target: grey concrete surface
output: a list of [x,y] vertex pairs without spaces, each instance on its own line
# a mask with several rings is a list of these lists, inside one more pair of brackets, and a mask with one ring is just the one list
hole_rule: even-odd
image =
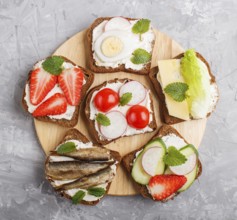
[[[131,0],[47,0],[0,0],[0,121],[0,220],[25,220],[58,219],[62,220],[77,219],[120,219],[127,220],[138,219],[196,219],[207,219],[224,220],[237,219],[237,112],[237,0],[231,0],[153,0],[143,0],[139,1]],[[139,196],[127,197],[116,197],[106,196],[97,207],[76,206],[57,196],[44,178],[43,164],[44,160],[44,155],[37,141],[31,117],[22,110],[20,103],[21,95],[28,72],[34,62],[47,56],[69,37],[88,26],[96,17],[122,15],[130,17],[145,17],[151,19],[154,26],[166,33],[186,48],[193,47],[203,54],[210,63],[213,71],[216,75],[221,95],[216,112],[209,118],[206,131],[200,149],[200,156],[203,163],[203,175],[188,191],[179,196],[175,200],[165,204],[155,203]]]

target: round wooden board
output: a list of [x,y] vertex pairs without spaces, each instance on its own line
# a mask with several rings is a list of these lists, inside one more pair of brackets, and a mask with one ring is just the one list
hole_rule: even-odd
[[[65,42],[55,51],[54,55],[62,55],[66,57],[82,67],[86,67],[86,55],[85,40],[86,30],[85,30],[78,33]],[[57,146],[64,136],[68,128],[64,128],[53,124],[39,121],[35,119],[34,122],[37,135],[40,143],[43,149],[46,154]],[[157,59],[168,59],[177,55],[183,51],[182,47],[177,43],[166,35],[155,29],[156,39],[154,47],[152,59],[152,67],[157,66]],[[148,88],[150,88],[153,96],[154,109],[157,123],[159,128],[161,124],[157,97],[147,76],[121,72],[116,73],[100,74],[95,74],[95,79],[92,87],[100,84],[105,81],[116,78],[130,78],[139,81]],[[200,144],[205,130],[206,123],[206,119],[201,120],[197,120],[180,123],[173,126],[184,136],[187,141],[197,146]],[[112,183],[108,195],[116,195],[125,196],[139,194],[135,188],[130,176],[126,172],[122,166],[119,166],[117,173]],[[122,156],[144,145],[156,132],[155,132],[128,137],[125,137],[107,145],[105,147],[118,151]],[[76,128],[90,139],[92,138],[86,124],[86,119],[82,117],[83,105],[82,106],[78,123],[75,128]]]

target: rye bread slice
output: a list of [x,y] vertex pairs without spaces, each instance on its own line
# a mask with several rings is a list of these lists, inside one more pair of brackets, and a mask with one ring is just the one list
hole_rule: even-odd
[[[79,115],[80,105],[84,99],[88,90],[92,84],[94,80],[94,74],[91,72],[82,67],[77,65],[73,62],[65,57],[61,56],[59,57],[61,57],[67,62],[71,63],[72,65],[77,66],[81,69],[83,70],[86,82],[82,87],[81,94],[81,98],[79,103],[76,107],[72,117],[71,120],[63,119],[53,119],[47,116],[34,117],[36,118],[36,119],[41,121],[54,123],[64,127],[73,127],[77,124]],[[26,94],[25,91],[25,86],[24,89],[22,99],[22,105],[25,110],[31,114],[28,110],[28,107],[26,102],[24,98],[25,98]],[[30,76],[32,72],[32,70],[31,70],[28,75],[28,78],[26,84],[29,83],[30,83]]]
[[[184,121],[185,120],[169,115],[165,100],[165,96],[164,94],[161,86],[157,79],[157,75],[159,71],[159,68],[157,67],[153,67],[155,68],[152,68],[149,74],[150,81],[151,81],[154,88],[157,94],[159,102],[160,114],[161,120],[167,124],[171,125],[174,124],[179,123]],[[197,52],[196,53],[197,57],[203,62],[205,63],[208,69],[209,74],[211,78],[211,84],[216,84],[215,76],[212,73],[210,67],[208,63],[202,55]],[[217,93],[217,99],[216,101],[213,109],[212,112],[209,112],[206,117],[209,117],[214,110],[218,101],[219,97],[219,92],[216,85]],[[181,59],[184,55],[184,53],[182,53],[177,56],[172,59]],[[191,117],[190,119],[193,120],[198,120]]]
[[[151,61],[144,65],[144,67],[140,70],[135,70],[130,68],[126,68],[124,64],[122,64],[117,67],[113,68],[114,67],[97,66],[94,58],[93,55],[94,52],[92,48],[93,36],[93,29],[101,23],[106,20],[109,20],[113,18],[114,17],[100,17],[95,20],[88,29],[86,38],[87,48],[89,48],[88,51],[88,60],[87,58],[88,63],[87,64],[91,71],[95,72],[96,73],[110,73],[123,71],[126,72],[138,74],[149,74],[149,73],[151,66]],[[140,19],[132,18],[131,18],[123,17],[129,21],[135,20],[139,20]],[[152,43],[152,49],[151,54],[152,54],[155,41],[155,39]]]
[[[158,137],[160,137],[160,138],[169,134],[174,134],[179,137],[183,139],[186,143],[188,143],[181,135],[177,130],[172,127],[168,125],[163,125],[159,130],[151,139],[149,142],[154,139]],[[123,165],[130,175],[131,175],[133,162],[136,157],[136,153],[141,150],[145,147],[145,145],[140,148],[131,152],[123,157],[122,159],[122,163]],[[140,184],[134,181],[132,177],[131,176],[131,181],[133,181],[138,190],[143,197],[153,199],[148,190],[146,186]],[[196,177],[196,179],[201,175],[202,171],[202,165],[199,159],[198,161],[198,165],[199,171]],[[169,198],[161,202],[165,202],[169,200],[175,198],[173,197],[171,198]],[[176,193],[175,196],[179,194],[180,193]]]
[[[78,140],[84,143],[88,143],[89,141],[86,136],[85,136],[76,129],[69,129],[62,140],[59,145],[69,140]],[[80,203],[80,204],[89,205],[96,205],[107,193],[110,187],[111,183],[111,182],[107,184],[106,191],[103,197],[97,200],[93,201],[86,201],[82,200]],[[119,153],[115,151],[111,150],[110,149],[110,153],[112,157],[115,161],[117,161],[116,167],[118,168],[118,166],[121,160],[121,157]],[[66,198],[71,200],[71,196],[70,196],[63,191],[58,191],[60,190],[55,189],[60,195]],[[46,159],[45,163],[45,167],[49,161],[49,157],[52,153],[52,155],[56,155],[58,154],[54,151],[52,151],[48,156]],[[50,178],[45,174],[47,180],[51,183],[52,181],[52,179]],[[102,146],[97,144],[93,144],[93,146],[102,148]]]
[[[115,138],[117,139],[108,140],[104,139],[102,140],[100,139],[100,135],[96,129],[95,125],[96,121],[90,119],[90,103],[94,92],[99,90],[103,87],[106,86],[107,83],[124,82],[128,82],[133,80],[127,78],[121,79],[116,78],[113,80],[106,81],[99,85],[91,89],[87,95],[86,100],[85,114],[88,121],[90,130],[96,142],[101,143],[99,144],[105,145],[110,143],[122,137]],[[153,120],[150,122],[148,126],[153,129],[153,132],[157,127],[154,111],[153,102],[151,95],[150,93],[150,95],[151,102],[150,107],[151,107]],[[140,134],[135,134],[138,135]],[[124,135],[123,137],[125,137]]]

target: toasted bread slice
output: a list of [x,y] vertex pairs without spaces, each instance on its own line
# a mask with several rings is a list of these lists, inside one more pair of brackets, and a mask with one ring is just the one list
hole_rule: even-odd
[[[157,75],[159,71],[159,68],[157,67],[153,67],[155,68],[152,68],[149,74],[149,77],[156,92],[158,96],[160,112],[160,116],[162,121],[169,125],[179,123],[184,121],[185,120],[169,115],[165,100],[165,96],[163,92],[162,88],[158,80],[157,79]],[[219,93],[216,84],[215,76],[212,73],[210,67],[208,63],[202,55],[197,52],[196,53],[197,57],[203,62],[205,63],[208,69],[209,74],[211,78],[211,85],[215,85],[217,96],[215,100],[215,103],[213,103],[213,108],[211,112],[208,112],[207,116],[205,117],[209,117],[214,110],[218,101],[219,97]],[[175,59],[181,59],[184,55],[184,53],[182,53],[175,57],[173,58]],[[195,119],[191,117],[190,119],[195,120]]]
[[[101,17],[99,18],[98,18],[92,23],[87,32],[87,37],[86,41],[88,49],[88,66],[90,69],[92,71],[96,73],[107,73],[118,72],[122,71],[131,73],[140,74],[149,74],[151,66],[151,61],[146,64],[145,63],[143,69],[137,70],[129,68],[126,68],[124,64],[122,64],[115,68],[111,67],[100,66],[96,65],[96,62],[93,55],[94,52],[92,47],[93,39],[93,31],[95,27],[96,27],[104,21],[108,21],[114,17]],[[123,17],[129,21],[139,20],[140,19],[131,18],[127,18]],[[152,48],[153,48],[155,41],[155,39],[152,43]],[[153,51],[152,49],[151,53],[151,55]]]
[[[104,138],[102,140],[101,137],[102,137],[100,133],[96,130],[96,126],[95,125],[96,121],[90,119],[90,112],[91,112],[90,108],[90,104],[92,100],[93,93],[99,90],[103,87],[107,85],[107,83],[126,82],[133,81],[130,79],[126,79],[128,78],[122,79],[117,79],[106,81],[100,85],[97,86],[91,89],[88,94],[86,98],[86,101],[85,114],[87,118],[91,132],[96,141],[101,144],[104,145],[108,144],[120,138],[121,137],[114,139],[108,140]],[[150,107],[152,114],[153,119],[148,125],[152,130],[153,132],[157,127],[157,126],[155,118],[153,103],[152,98],[150,93],[150,101],[151,99]],[[124,137],[126,136],[121,136]]]
[[[187,143],[188,143],[181,135],[179,132],[172,127],[168,125],[163,125],[159,130],[151,139],[149,142],[154,139],[158,137],[162,138],[164,136],[171,134],[173,134],[181,138]],[[145,147],[145,145],[140,148],[131,152],[123,157],[122,159],[122,163],[125,168],[128,172],[130,174],[131,174],[133,165],[133,162],[136,157],[136,153],[141,150]],[[149,192],[146,186],[144,185],[139,184],[132,179],[132,177],[131,176],[131,181],[134,181],[137,188],[140,193],[143,197],[152,199],[152,197]],[[199,159],[198,162],[198,169],[199,169],[196,179],[201,175],[202,171],[202,165]],[[174,198],[172,197],[162,202],[165,202],[169,200]],[[175,194],[178,195],[178,193]]]
[[[54,123],[64,127],[73,127],[77,124],[78,120],[80,105],[85,97],[87,92],[92,84],[94,80],[94,74],[82,67],[78,66],[79,68],[83,70],[86,82],[82,87],[81,94],[81,98],[79,104],[75,107],[75,111],[74,111],[71,119],[70,120],[64,119],[65,118],[59,119],[51,118],[47,116],[35,117],[36,119],[41,121]],[[22,105],[25,110],[30,113],[28,110],[28,106],[26,100],[26,96],[25,87],[24,89],[22,99]],[[77,66],[77,65],[65,57],[61,56],[59,57],[62,57],[65,61],[66,62],[73,64],[71,65]],[[28,79],[26,83],[26,85],[30,83],[30,78],[32,71],[30,71],[28,75]]]
[[[64,142],[72,140],[76,140],[80,141],[85,144],[89,142],[89,140],[81,133],[76,129],[70,129],[65,135],[65,136],[59,145],[64,143]],[[88,205],[96,205],[107,193],[110,187],[111,183],[112,182],[109,182],[106,188],[106,191],[104,195],[100,198],[96,200],[92,201],[87,201],[83,200],[79,203],[81,204]],[[112,158],[115,162],[116,168],[116,170],[121,159],[121,157],[119,153],[115,151],[110,150],[107,149],[109,152],[111,160]],[[61,190],[57,188],[55,190],[62,196],[63,196],[66,198],[71,200],[72,198],[71,196],[67,194],[64,190]],[[50,159],[50,156],[59,156],[56,151],[52,151],[48,156],[45,163],[45,169],[48,163]],[[44,175],[46,175],[46,180],[47,178],[53,187],[53,181],[51,177],[47,176],[47,174]],[[93,147],[104,148],[100,145],[94,145],[93,143]],[[80,150],[81,149],[77,150],[80,151]]]

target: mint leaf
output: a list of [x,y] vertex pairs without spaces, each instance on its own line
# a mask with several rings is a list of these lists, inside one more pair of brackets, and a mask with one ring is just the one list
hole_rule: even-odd
[[104,188],[100,187],[95,187],[93,188],[89,188],[88,191],[89,194],[95,196],[96,197],[100,197],[104,195],[106,191]]
[[72,152],[76,150],[76,146],[74,142],[67,142],[67,143],[60,145],[58,149],[57,148],[57,153],[59,154],[63,154]]
[[168,152],[163,158],[164,163],[169,166],[177,166],[183,164],[187,161],[187,158],[178,150],[173,146],[170,146],[167,151]]
[[187,94],[186,93],[189,88],[189,87],[186,83],[178,82],[173,82],[175,83],[171,83],[167,85],[164,89],[165,93],[166,93],[174,99],[175,101],[180,102],[184,101],[187,97]]
[[121,96],[123,97],[120,97],[120,106],[123,106],[127,104],[131,101],[132,97],[132,93],[131,93],[127,92],[129,93],[125,93]]
[[110,124],[110,119],[105,115],[101,113],[98,113],[96,117],[96,121],[100,124],[104,126],[109,126]]
[[133,56],[131,58],[131,62],[135,64],[143,64],[149,62],[151,59],[151,54],[146,51],[146,50],[139,48],[135,50],[132,54]]
[[86,194],[84,191],[80,190],[72,197],[72,202],[73,204],[77,204],[81,202],[85,196]]
[[64,59],[62,57],[58,56],[52,56],[48,58],[42,63],[42,65],[43,69],[53,75],[59,75],[62,71],[63,70],[62,65],[64,61]]
[[150,24],[150,20],[148,19],[141,19],[139,20],[134,24],[132,28],[132,32],[135,34],[139,34],[140,41],[142,40],[141,38],[141,34],[142,34],[148,31],[149,29]]

